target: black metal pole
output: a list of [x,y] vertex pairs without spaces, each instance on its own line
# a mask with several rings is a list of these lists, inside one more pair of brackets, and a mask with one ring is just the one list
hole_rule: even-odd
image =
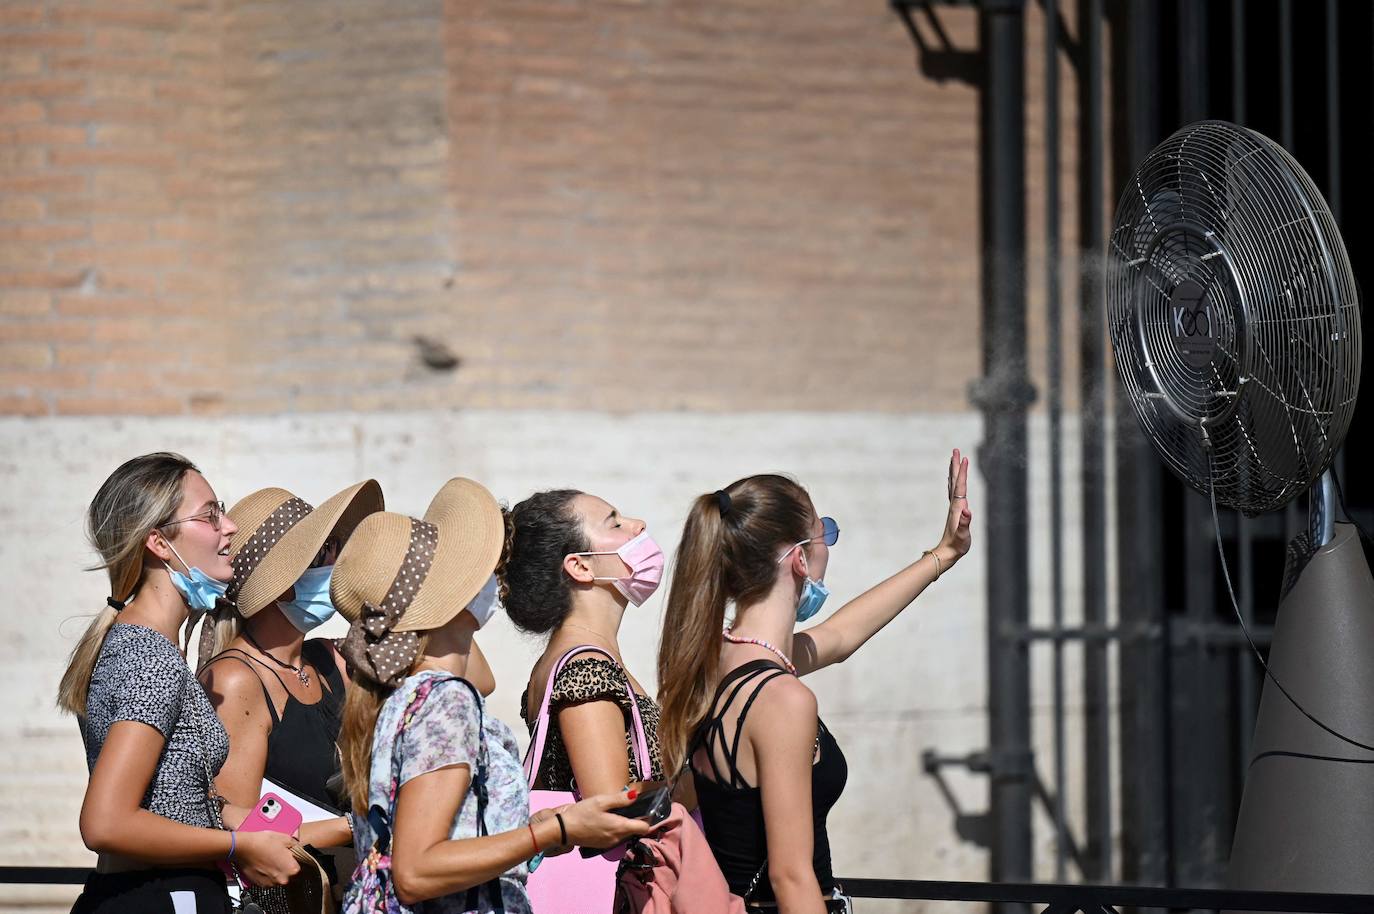
[[1246,51],[1245,0],[1232,0],[1231,9],[1232,93],[1232,121],[1245,126],[1246,120]]
[[[1059,151],[1060,129],[1058,62],[1058,0],[1044,0],[1044,60],[1045,102],[1044,161],[1045,185],[1045,269],[1046,293],[1050,543],[1052,629],[1058,634],[1064,625],[1063,542],[1062,338]],[[1066,880],[1067,840],[1066,802],[1067,784],[1064,655],[1064,641],[1058,637],[1051,643],[1054,767],[1055,881],[1062,882]]]
[[[1029,622],[1029,567],[1027,473],[1027,407],[1034,397],[1027,373],[1024,75],[1024,0],[983,0],[979,14],[980,44],[986,68],[980,90],[981,150],[981,222],[983,238],[983,332],[984,377],[976,386],[974,398],[984,413],[985,436],[980,455],[988,502],[997,506],[986,523],[986,555],[995,556],[995,572],[988,574],[989,751],[991,766],[990,811],[992,821],[991,876],[997,882],[1016,882],[1031,878],[1031,827],[1030,682],[1027,643],[1013,635]],[[1003,914],[1025,911],[1024,905],[1002,905]]]
[[[1163,491],[1160,463],[1141,431],[1125,396],[1115,397],[1118,475],[1118,591],[1121,627],[1126,635],[1120,654],[1121,756],[1126,767],[1121,787],[1123,880],[1148,886],[1172,883],[1170,772],[1171,737],[1168,713],[1170,685],[1166,644],[1168,622],[1162,585],[1163,539],[1161,502]],[[1151,0],[1127,0],[1122,11],[1126,21],[1114,23],[1113,32],[1123,43],[1121,84],[1116,90],[1127,138],[1118,163],[1116,186],[1121,187],[1160,137],[1158,8]]]
[[[1101,279],[1105,235],[1104,206],[1102,0],[1078,0],[1078,18],[1083,67],[1079,75],[1079,153],[1081,182],[1078,190],[1080,237],[1080,443],[1082,456],[1084,625],[1108,625],[1106,437],[1109,431],[1106,421],[1105,307]],[[1103,641],[1084,644],[1084,721],[1086,840],[1085,878],[1112,881],[1112,776],[1109,704],[1109,645]]]
[[1328,168],[1327,197],[1336,225],[1340,227],[1342,211],[1342,185],[1340,143],[1340,68],[1338,6],[1335,0],[1327,0],[1326,7],[1326,112]]

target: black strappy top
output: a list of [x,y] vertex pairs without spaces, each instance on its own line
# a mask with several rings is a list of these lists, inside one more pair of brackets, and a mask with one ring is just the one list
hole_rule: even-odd
[[[774,898],[767,874],[759,875],[767,858],[767,844],[760,788],[748,784],[738,772],[737,757],[745,718],[762,688],[778,675],[790,675],[772,660],[755,660],[737,667],[723,678],[713,699],[712,712],[697,735],[710,763],[713,776],[708,776],[691,766],[706,836],[732,892],[751,901],[769,901]],[[839,746],[823,723],[819,723],[817,739],[819,757],[812,767],[813,867],[823,895],[835,888],[825,818],[841,794],[847,779],[847,764]],[[728,733],[724,720],[725,712],[745,689],[752,689],[735,720],[733,733]],[[714,752],[718,746],[726,762],[724,771],[718,766]],[[752,895],[746,895],[757,877]]]
[[311,704],[302,703],[287,690],[287,701],[280,716],[257,667],[264,669],[283,682],[277,671],[238,648],[227,649],[208,662],[213,663],[228,657],[245,663],[257,673],[272,721],[272,728],[269,734],[264,775],[301,796],[329,807],[341,808],[340,800],[327,786],[327,782],[339,773],[341,767],[337,747],[345,694],[343,680],[328,644],[322,638],[304,641],[301,657],[312,665],[323,683],[321,700]]

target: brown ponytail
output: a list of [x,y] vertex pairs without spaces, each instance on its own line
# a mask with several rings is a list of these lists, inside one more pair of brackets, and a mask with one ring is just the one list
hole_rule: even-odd
[[683,763],[693,735],[708,713],[719,662],[727,602],[746,607],[765,598],[776,581],[778,550],[808,537],[815,513],[806,490],[789,478],[777,475],[757,475],[734,482],[721,492],[697,496],[689,513],[676,557],[661,635],[658,660],[659,703],[661,707],[660,736],[665,771],[676,771]]

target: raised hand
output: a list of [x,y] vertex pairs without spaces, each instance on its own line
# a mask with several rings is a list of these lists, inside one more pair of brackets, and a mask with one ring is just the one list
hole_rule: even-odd
[[950,460],[947,481],[947,493],[949,500],[949,508],[943,533],[938,548],[944,553],[946,558],[952,557],[956,561],[967,553],[971,546],[971,529],[972,514],[967,497],[968,459],[961,456],[961,451],[955,447]]

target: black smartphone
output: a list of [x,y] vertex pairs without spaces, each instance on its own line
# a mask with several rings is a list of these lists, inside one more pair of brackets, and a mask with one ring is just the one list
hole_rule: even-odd
[[655,825],[667,818],[671,810],[672,800],[671,790],[667,785],[643,793],[627,806],[609,810],[624,817],[641,819],[651,825]]
[[[671,811],[672,801],[672,791],[670,787],[664,786],[643,793],[627,806],[610,810],[609,811],[628,818],[638,818],[654,826],[668,817]],[[601,854],[603,849],[580,847],[579,852],[582,857],[588,858]]]

